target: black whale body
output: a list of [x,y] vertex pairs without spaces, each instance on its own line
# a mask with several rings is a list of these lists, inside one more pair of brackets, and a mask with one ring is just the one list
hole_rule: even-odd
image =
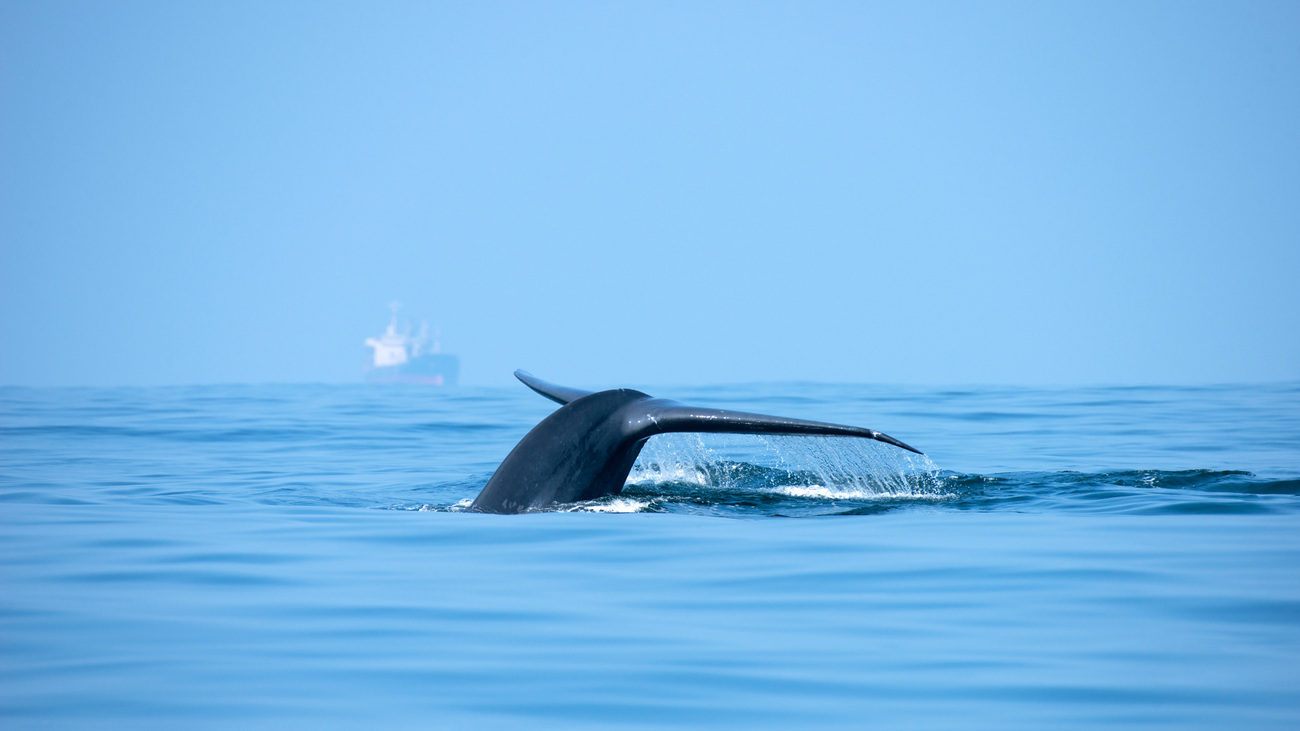
[[918,450],[872,429],[690,406],[629,389],[608,390],[594,393],[547,383],[521,370],[514,375],[533,390],[563,406],[538,424],[512,450],[471,505],[471,510],[490,513],[517,513],[541,509],[557,503],[584,501],[619,493],[645,441],[656,434],[687,432],[850,436],[876,440],[919,454]]

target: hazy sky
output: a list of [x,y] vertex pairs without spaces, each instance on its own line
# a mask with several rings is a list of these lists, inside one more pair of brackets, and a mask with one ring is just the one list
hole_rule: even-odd
[[1187,383],[1300,379],[1300,2],[650,3],[4,2],[0,2],[0,384],[150,384],[264,381],[356,381],[393,299],[442,328],[444,348],[461,356],[464,383],[505,384],[516,367],[581,386],[780,380],[924,383]]

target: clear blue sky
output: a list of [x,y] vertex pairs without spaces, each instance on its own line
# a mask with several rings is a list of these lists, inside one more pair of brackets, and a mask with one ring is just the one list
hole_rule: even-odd
[[383,329],[391,299],[438,324],[468,383],[505,384],[516,366],[577,386],[780,380],[922,383],[1185,383],[1300,379],[1300,2],[766,3],[536,3],[0,2],[0,384],[81,385],[360,380],[366,337]]

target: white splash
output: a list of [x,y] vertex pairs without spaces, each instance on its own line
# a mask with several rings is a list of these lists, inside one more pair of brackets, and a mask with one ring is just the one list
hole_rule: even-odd
[[762,489],[763,492],[804,498],[834,500],[895,500],[899,499],[936,501],[950,499],[956,496],[954,493],[938,491],[910,490],[904,492],[866,491],[859,489],[846,489],[816,485],[785,485]]
[[561,512],[623,513],[633,513],[640,512],[650,505],[649,501],[642,501],[629,498],[618,497],[607,501],[579,503],[562,508]]
[[756,488],[762,491],[816,499],[945,499],[951,497],[939,478],[939,468],[931,459],[872,440],[848,437],[672,434],[654,437],[647,442],[627,481],[634,485],[676,482],[708,488],[732,490],[753,486],[755,471],[782,470],[799,482]]

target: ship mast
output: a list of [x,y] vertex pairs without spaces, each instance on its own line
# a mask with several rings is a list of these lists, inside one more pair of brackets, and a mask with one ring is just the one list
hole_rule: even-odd
[[396,335],[396,331],[398,312],[402,306],[398,301],[393,301],[388,304],[391,312],[391,318],[387,330],[387,335]]

